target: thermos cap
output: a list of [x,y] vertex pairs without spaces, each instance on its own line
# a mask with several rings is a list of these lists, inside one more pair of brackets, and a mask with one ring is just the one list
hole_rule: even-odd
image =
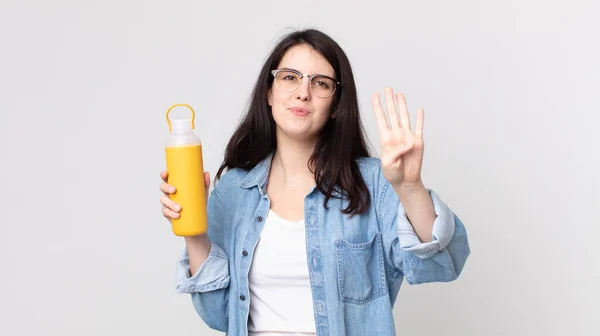
[[192,132],[193,127],[192,126],[192,120],[190,119],[173,119],[175,120],[171,120],[172,132],[175,133],[183,133]]

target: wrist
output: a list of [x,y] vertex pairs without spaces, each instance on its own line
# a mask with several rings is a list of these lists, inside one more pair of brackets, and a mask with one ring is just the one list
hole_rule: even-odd
[[396,184],[392,184],[393,188],[399,193],[407,194],[411,194],[417,192],[419,192],[426,189],[424,185],[421,180],[417,180],[419,181],[409,182],[403,182]]
[[411,183],[403,183],[396,185],[392,185],[401,202],[405,205],[412,203],[412,200],[416,200],[422,198],[426,193],[427,195],[427,190],[421,181]]
[[190,236],[185,236],[184,238],[187,246],[194,245],[208,245],[210,242],[207,234],[200,234],[202,235]]

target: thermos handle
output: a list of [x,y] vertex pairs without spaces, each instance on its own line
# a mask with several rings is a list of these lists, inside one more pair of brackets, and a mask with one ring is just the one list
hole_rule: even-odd
[[169,113],[173,108],[181,106],[184,107],[186,107],[190,110],[192,114],[192,129],[196,128],[195,127],[194,122],[195,117],[195,113],[193,109],[190,105],[186,104],[174,104],[167,110],[166,115],[166,119],[168,123],[169,127],[169,132],[172,132],[171,123],[171,122],[169,119]]

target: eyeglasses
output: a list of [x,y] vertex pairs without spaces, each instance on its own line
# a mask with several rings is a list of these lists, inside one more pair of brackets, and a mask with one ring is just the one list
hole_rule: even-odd
[[303,74],[294,69],[284,68],[286,69],[276,69],[271,72],[275,79],[275,85],[280,91],[287,92],[294,92],[300,85],[304,77],[308,77],[310,80],[310,89],[313,95],[320,98],[329,98],[334,94],[338,85],[341,85],[341,83],[330,77],[323,75],[313,75]]

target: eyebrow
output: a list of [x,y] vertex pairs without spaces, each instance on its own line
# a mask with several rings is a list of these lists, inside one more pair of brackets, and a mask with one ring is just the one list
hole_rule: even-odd
[[[314,75],[317,76],[321,76],[333,79],[337,81],[337,79],[335,77],[324,74],[322,74],[318,73]],[[302,72],[296,69],[287,67],[283,67],[282,70],[291,70],[296,71],[300,73],[302,73]]]

